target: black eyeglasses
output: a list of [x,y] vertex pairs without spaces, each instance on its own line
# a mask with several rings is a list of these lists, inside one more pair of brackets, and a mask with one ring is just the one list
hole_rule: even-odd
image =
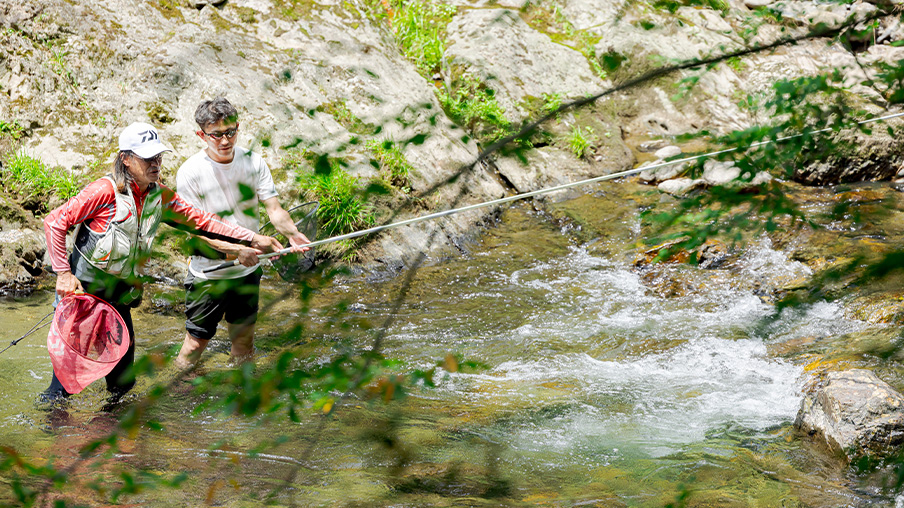
[[235,136],[239,127],[237,126],[224,132],[210,132],[212,133],[205,132],[206,135],[215,140],[219,140],[224,137],[231,138]]
[[134,156],[140,159],[149,165],[154,163],[161,164],[163,159],[164,153],[162,152],[150,158],[144,158],[137,155]]

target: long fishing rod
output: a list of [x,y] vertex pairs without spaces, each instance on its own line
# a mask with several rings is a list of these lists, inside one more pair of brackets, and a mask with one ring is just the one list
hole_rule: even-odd
[[[817,134],[832,131],[831,127],[805,133],[801,133],[764,141],[753,143],[744,147],[729,148],[694,156],[666,161],[660,163],[565,184],[462,207],[434,213],[398,222],[374,227],[321,240],[314,241],[299,247],[310,248],[334,242],[356,238],[390,229],[435,219],[458,213],[511,202],[557,191],[632,175],[641,172],[686,162],[694,161],[726,153],[754,148],[772,143],[776,143],[800,137],[806,134]],[[288,247],[281,250],[256,256],[261,260],[293,252],[298,247]],[[891,119],[904,116],[903,112],[857,122],[857,126],[869,123]],[[203,274],[240,264],[239,260],[234,260],[203,270]]]
[[51,321],[43,322],[55,312],[52,311],[46,315],[39,320],[31,329],[18,339],[11,341],[10,345],[0,351],[0,355],[1,354],[11,347],[16,345],[22,340],[41,328],[43,328],[51,324]]

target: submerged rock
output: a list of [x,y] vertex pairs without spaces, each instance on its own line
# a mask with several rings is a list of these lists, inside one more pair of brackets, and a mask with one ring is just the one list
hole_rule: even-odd
[[674,179],[663,181],[658,186],[659,190],[672,195],[683,195],[704,186],[705,182],[701,179],[679,178],[674,178]]
[[844,455],[849,461],[865,455],[877,457],[886,456],[899,452],[904,440],[904,396],[868,370],[855,369],[841,372],[829,372],[823,384],[804,398],[794,426],[803,433],[825,443],[832,452]]

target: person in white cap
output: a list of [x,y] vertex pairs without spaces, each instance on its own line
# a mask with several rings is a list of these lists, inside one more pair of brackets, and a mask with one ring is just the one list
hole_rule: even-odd
[[[133,376],[123,376],[134,359],[134,334],[130,309],[138,306],[142,294],[141,267],[151,254],[151,247],[161,221],[215,239],[241,244],[260,254],[281,249],[281,244],[274,238],[260,235],[246,228],[225,222],[219,217],[190,205],[173,191],[159,183],[160,171],[164,153],[172,150],[163,144],[156,129],[147,123],[132,123],[119,136],[119,149],[112,173],[89,184],[77,195],[48,214],[43,223],[52,268],[57,274],[56,290],[58,298],[80,291],[88,292],[112,304],[126,322],[131,343],[129,351],[106,377],[107,386],[116,401],[131,389],[135,382]],[[69,396],[54,374],[50,387],[42,394],[43,400]],[[68,230],[78,224],[72,253],[67,258],[66,237]]]

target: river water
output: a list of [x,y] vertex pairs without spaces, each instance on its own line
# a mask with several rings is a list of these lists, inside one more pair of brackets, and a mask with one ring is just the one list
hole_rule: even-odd
[[[767,239],[751,242],[729,270],[709,270],[687,265],[670,265],[651,273],[633,265],[642,201],[629,200],[613,183],[596,196],[560,203],[541,213],[524,204],[509,209],[467,254],[441,260],[419,270],[384,340],[382,353],[401,362],[401,370],[430,369],[451,354],[480,365],[436,373],[436,387],[412,388],[404,399],[387,404],[358,397],[340,404],[329,418],[313,408],[296,424],[280,413],[243,419],[196,408],[210,396],[195,394],[189,381],[177,381],[152,411],[164,430],[145,429],[123,441],[120,450],[98,468],[76,468],[69,485],[51,496],[100,505],[104,497],[87,487],[95,476],[115,477],[119,467],[168,475],[185,472],[189,478],[177,488],[150,489],[118,500],[143,506],[258,506],[262,497],[282,506],[788,506],[895,506],[895,491],[883,488],[881,479],[853,472],[797,437],[791,428],[813,360],[840,340],[890,335],[889,327],[850,319],[840,303],[823,302],[778,313],[762,289],[811,276],[810,269],[774,249]],[[52,458],[59,464],[75,463],[78,448],[110,431],[124,408],[100,411],[105,394],[97,382],[63,409],[48,409],[34,401],[51,377],[42,332],[0,355],[0,442],[33,460]],[[364,348],[372,342],[373,328],[388,318],[405,277],[377,281],[349,280],[328,285],[304,310],[293,297],[279,302],[260,319],[258,365],[265,367],[291,340],[313,366],[325,363],[345,347]],[[181,343],[182,321],[177,312],[155,313],[135,312],[139,352],[164,351]],[[50,309],[49,289],[26,299],[0,301],[4,335],[14,340]],[[225,369],[228,343],[213,341],[204,371]],[[607,224],[605,234],[590,232],[574,218],[592,209]],[[131,403],[167,374],[140,380]],[[172,288],[155,288],[148,300],[180,297]],[[271,277],[265,286],[266,300],[286,289]],[[336,318],[336,302],[343,302],[349,311]],[[304,331],[285,332],[301,321]]]

